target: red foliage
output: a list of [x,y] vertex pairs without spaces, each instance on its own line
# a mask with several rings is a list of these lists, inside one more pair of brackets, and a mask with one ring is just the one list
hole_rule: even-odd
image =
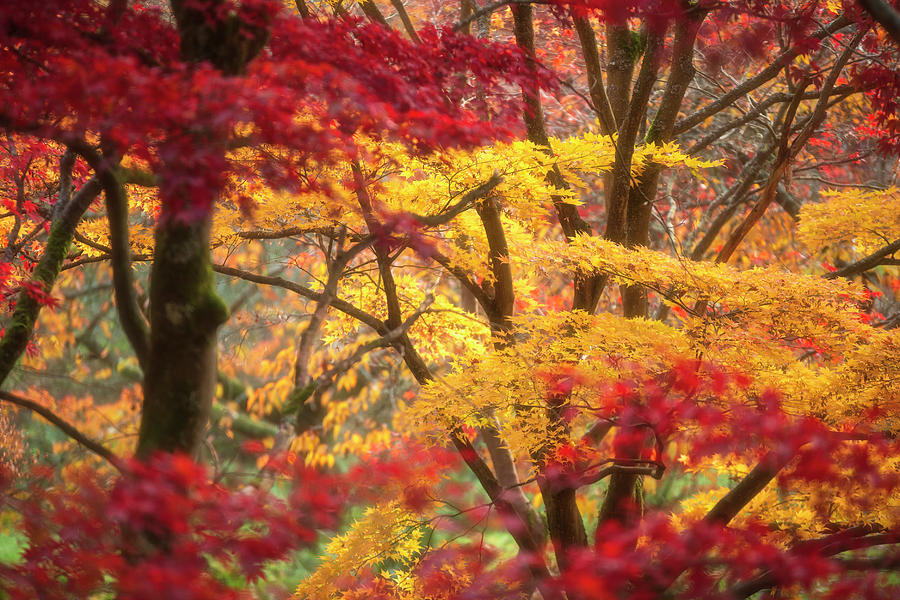
[[[211,577],[208,558],[223,562],[249,579],[259,577],[263,564],[314,541],[317,530],[333,528],[346,496],[365,502],[400,497],[410,510],[423,515],[423,524],[461,535],[494,522],[503,511],[478,503],[470,509],[455,509],[472,498],[470,486],[446,480],[446,474],[460,469],[460,456],[447,449],[424,447],[398,439],[391,449],[373,455],[342,477],[321,474],[279,456],[270,457],[265,469],[294,478],[295,487],[286,503],[253,489],[231,490],[210,481],[206,469],[183,456],[159,455],[147,463],[133,462],[109,490],[102,486],[94,473],[82,472],[75,490],[46,489],[18,506],[30,544],[21,565],[0,567],[0,582],[10,598],[82,598],[106,585],[124,599],[152,599],[164,593],[190,599],[235,598],[238,593]],[[559,575],[548,578],[536,568],[545,558],[524,553],[507,562],[483,544],[447,546],[425,554],[413,569],[422,588],[446,599],[505,598],[538,587],[548,600],[563,596],[588,600],[611,598],[657,599],[664,590],[672,598],[734,598],[775,586],[814,590],[830,587],[831,597],[891,598],[898,590],[866,574],[900,565],[900,532],[877,524],[830,524],[827,506],[822,507],[820,537],[786,543],[763,518],[705,518],[676,529],[668,513],[650,512],[627,526],[613,520],[598,527],[589,546],[570,548]],[[792,416],[782,409],[778,393],[766,392],[744,404],[725,401],[737,390],[746,398],[748,381],[701,362],[685,362],[666,372],[610,384],[595,384],[571,364],[561,375],[568,394],[588,391],[597,401],[577,408],[615,426],[617,435],[605,449],[588,439],[558,449],[538,476],[556,490],[595,484],[604,468],[649,466],[651,476],[662,477],[669,456],[683,453],[698,461],[714,453],[758,457],[758,468],[769,470],[783,492],[808,484],[853,485],[890,493],[900,488],[900,474],[883,469],[884,461],[898,456],[898,442],[866,429],[872,415],[863,415],[858,426],[836,432],[813,418]],[[389,585],[367,570],[339,584],[354,597],[390,597]],[[245,450],[261,454],[261,446],[247,443]],[[865,510],[866,496],[852,500]],[[424,518],[433,509],[440,518]]]
[[[161,195],[174,215],[185,219],[207,210],[220,191],[231,166],[224,158],[227,147],[266,144],[285,149],[284,164],[266,169],[271,185],[301,187],[297,167],[310,160],[327,160],[335,149],[353,152],[352,134],[363,132],[400,139],[420,149],[477,144],[518,129],[519,101],[504,89],[534,78],[517,48],[427,27],[419,31],[423,43],[415,46],[398,33],[352,19],[307,21],[287,14],[272,0],[236,3],[193,2],[212,24],[226,17],[219,12],[237,10],[252,17],[242,27],[266,27],[270,42],[242,75],[225,74],[206,62],[199,64],[181,60],[178,31],[158,10],[137,6],[111,16],[101,4],[88,0],[54,0],[36,3],[13,3],[0,13],[0,68],[6,75],[0,87],[0,123],[6,128],[69,143],[97,134],[112,153],[131,152],[149,161],[160,176]],[[477,106],[461,102],[477,88],[482,92]]]
[[110,585],[123,600],[157,600],[161,592],[172,598],[197,599],[238,598],[237,592],[209,576],[209,560],[223,561],[249,580],[259,577],[264,562],[284,558],[288,552],[313,542],[319,529],[333,528],[343,500],[333,479],[312,471],[297,472],[299,486],[286,504],[254,489],[230,490],[209,480],[206,468],[181,455],[159,455],[145,463],[133,461],[111,489],[106,489],[91,471],[80,472],[75,489],[32,490],[34,497],[21,504],[22,526],[30,542],[21,566],[0,565],[0,587],[11,600],[39,597],[51,599],[84,598]]
[[[747,379],[698,362],[686,362],[665,373],[612,384],[591,384],[575,365],[564,365],[559,376],[548,376],[548,402],[557,402],[559,385],[564,384],[566,393],[573,393],[572,380],[577,380],[581,394],[598,398],[597,404],[577,402],[581,409],[616,427],[615,437],[608,449],[592,448],[587,441],[559,448],[540,474],[557,488],[579,488],[596,482],[601,468],[656,466],[653,477],[661,477],[668,456],[686,455],[698,462],[709,456],[735,454],[756,459],[757,468],[769,471],[784,493],[806,484],[848,487],[860,485],[869,490],[891,492],[900,488],[900,474],[883,470],[884,463],[900,454],[898,442],[870,430],[871,415],[862,415],[857,426],[837,432],[812,417],[797,417],[785,412],[776,391],[765,392],[746,404],[724,400],[737,388],[746,396]],[[829,597],[893,598],[898,588],[865,573],[900,565],[896,544],[900,543],[900,531],[879,525],[829,525],[828,507],[821,507],[822,537],[785,544],[782,536],[773,536],[773,527],[760,515],[734,523],[716,518],[705,518],[677,529],[668,513],[650,512],[628,527],[612,520],[596,529],[593,546],[571,549],[562,573],[550,581],[534,582],[525,563],[503,574],[521,586],[538,585],[546,598],[567,596],[587,600],[614,598],[649,599],[662,596],[677,598],[742,598],[773,587],[819,590],[837,581]],[[483,578],[453,598],[488,597]],[[841,553],[889,545],[889,549],[850,558]],[[864,497],[851,499],[861,509],[869,508]],[[755,496],[758,490],[742,500],[741,508]]]

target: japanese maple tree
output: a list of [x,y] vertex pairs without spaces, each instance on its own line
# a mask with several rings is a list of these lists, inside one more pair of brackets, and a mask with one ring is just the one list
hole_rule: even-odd
[[[231,594],[210,574],[217,563],[235,564],[243,577],[258,577],[260,562],[313,542],[313,530],[333,527],[341,497],[315,495],[322,486],[350,488],[368,506],[326,545],[317,570],[296,583],[298,598],[569,598],[750,597],[766,590],[817,597],[895,597],[898,558],[897,307],[898,193],[896,187],[897,49],[869,3],[646,0],[634,2],[376,3],[173,1],[168,6],[59,0],[4,8],[0,124],[7,134],[3,170],[7,248],[0,287],[12,303],[0,347],[0,380],[26,389],[0,399],[40,415],[120,470],[106,487],[93,475],[62,474],[60,488],[17,505],[30,543],[22,561],[0,577],[26,591],[51,581],[60,597],[109,591],[133,598],[176,587],[191,598]],[[23,363],[49,371],[75,359],[79,377],[95,383],[113,376],[123,391],[109,402],[56,398],[26,374],[10,377],[32,338],[40,311],[43,331]],[[247,497],[211,477],[180,452],[218,463],[223,448],[259,469]],[[101,328],[109,303],[94,303],[92,320],[54,293],[55,284],[73,299],[94,277],[111,282],[120,329]],[[328,467],[350,459],[360,462],[335,480],[300,469],[291,509],[267,493],[299,463]],[[104,444],[107,427],[87,415],[94,407],[126,434]],[[209,417],[225,434],[206,434]],[[261,441],[231,446],[228,436]],[[142,567],[159,577],[136,581]]]

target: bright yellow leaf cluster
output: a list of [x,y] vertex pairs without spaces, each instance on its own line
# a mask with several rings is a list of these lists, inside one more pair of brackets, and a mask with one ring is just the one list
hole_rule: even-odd
[[900,238],[900,189],[892,187],[884,190],[873,190],[854,188],[822,192],[823,201],[818,203],[806,203],[801,208],[798,235],[807,246],[815,250],[840,244],[850,244],[858,254],[867,255]]
[[[325,556],[315,573],[303,581],[295,592],[295,597],[306,600],[331,600],[351,597],[352,590],[341,589],[341,581],[353,581],[354,576],[365,570],[371,570],[375,576],[402,581],[422,550],[423,531],[417,516],[411,513],[397,502],[388,502],[369,507],[345,534],[334,537],[325,548]],[[389,561],[400,566],[399,573],[382,573],[378,565]]]

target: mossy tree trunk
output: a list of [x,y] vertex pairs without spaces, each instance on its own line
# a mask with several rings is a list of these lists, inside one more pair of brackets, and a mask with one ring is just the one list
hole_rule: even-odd
[[[144,403],[137,450],[138,458],[146,458],[156,451],[198,453],[214,397],[216,374],[216,332],[228,317],[228,309],[216,293],[209,251],[212,205],[200,216],[179,214],[163,197],[163,210],[155,231],[155,246],[150,288],[150,341],[144,383]],[[221,12],[222,0],[198,4],[180,0],[169,0],[181,41],[181,57],[188,62],[207,62],[226,75],[239,75],[267,42],[268,36],[265,23],[250,24],[243,21],[240,13]],[[198,142],[226,150],[228,132],[213,128],[197,136]],[[214,196],[220,190],[204,190]],[[161,190],[168,183],[161,180]]]
[[150,346],[144,380],[144,400],[137,455],[144,459],[155,451],[180,451],[196,455],[200,447],[214,396],[216,377],[216,335],[218,328],[227,318],[227,308],[215,291],[209,251],[211,216],[187,223],[174,220],[161,220],[156,229],[154,258],[151,274],[150,297]]
[[[60,210],[51,227],[44,253],[34,269],[30,283],[33,290],[49,294],[57,279],[74,237],[75,230],[85,212],[102,189],[97,179],[90,179]],[[42,304],[35,296],[35,292],[24,286],[19,294],[13,314],[7,323],[0,345],[0,386],[4,383],[24,352],[32,336]]]

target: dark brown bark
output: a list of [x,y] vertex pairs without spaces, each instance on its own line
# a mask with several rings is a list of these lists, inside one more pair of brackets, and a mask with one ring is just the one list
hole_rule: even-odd
[[[559,490],[541,484],[541,491],[545,506],[550,536],[555,546],[557,560],[562,566],[567,559],[568,550],[573,547],[583,547],[588,543],[582,517],[575,501],[574,493],[569,489]],[[529,141],[537,145],[550,149],[538,90],[536,86],[525,86],[522,91],[526,109],[523,116]],[[533,20],[533,10],[530,5],[522,4],[511,7],[514,19],[514,30],[517,44],[526,54],[534,69],[535,46]],[[554,203],[564,233],[569,239],[579,232],[590,233],[590,228],[578,213],[577,208],[556,199]],[[574,282],[575,302],[593,310],[600,293],[595,293],[598,277],[579,273]],[[567,188],[564,180],[554,170],[547,179],[558,188]]]
[[607,66],[607,94],[615,119],[615,131],[621,125],[628,107],[631,91],[634,70],[639,54],[639,42],[635,34],[625,25],[608,24],[606,28]]
[[372,0],[360,0],[358,3],[361,8],[368,19],[373,22],[381,25],[387,28],[391,28],[383,14],[377,6]]
[[130,241],[129,243],[128,199],[124,186],[116,174],[105,169],[100,171],[105,196],[109,229],[109,238],[115,300],[120,323],[141,367],[146,368],[149,342],[147,324],[139,308],[132,275]]
[[471,35],[471,24],[472,20],[471,18],[474,12],[474,0],[460,0],[460,11],[457,28],[455,29],[459,32],[465,35]]
[[[708,11],[688,8],[684,18],[676,22],[671,64],[667,82],[659,108],[645,137],[645,144],[662,144],[672,140],[674,125],[685,94],[695,74],[693,62],[696,37]],[[650,223],[662,168],[654,163],[646,166],[636,183],[630,189],[627,202],[625,242],[629,247],[649,246]],[[625,286],[621,289],[625,317],[648,317],[647,290],[641,286]]]
[[533,24],[533,7],[528,4],[511,5],[511,9],[514,19],[514,32],[517,44],[525,53],[530,68],[535,74],[535,80],[522,88],[522,92],[525,109],[523,116],[529,141],[537,145],[549,148],[549,139],[545,130],[543,113],[537,81],[537,65],[535,55],[535,36]]
[[607,219],[605,237],[613,242],[624,244],[627,240],[626,236],[628,199],[632,181],[631,172],[632,159],[639,130],[645,116],[650,96],[657,78],[659,69],[659,58],[662,48],[664,32],[647,32],[646,36],[647,42],[639,73],[627,109],[619,126],[616,144],[615,161],[612,171],[612,184],[606,195]]
[[888,4],[882,0],[858,0],[859,4],[885,29],[894,40],[896,44],[900,45],[900,14]]
[[845,266],[837,270],[825,274],[822,278],[829,279],[835,279],[841,277],[850,277],[876,267],[885,263],[886,259],[892,256],[900,250],[900,239],[897,239],[875,252],[855,262]]
[[391,0],[391,4],[395,8],[407,34],[414,43],[421,43],[421,39],[420,39],[405,7],[402,0]]
[[[203,3],[199,8],[195,7],[188,0],[169,0],[179,33],[181,54],[186,62],[209,62],[226,75],[236,75],[242,73],[248,64],[262,49],[268,41],[269,33],[264,25],[250,25],[242,21],[240,15],[233,12],[221,19],[209,18],[215,12],[214,7]],[[224,0],[214,0],[209,5],[224,4]]]
[[767,456],[746,475],[740,482],[718,501],[714,507],[705,515],[704,519],[709,522],[719,523],[726,525],[773,480],[778,473],[789,461],[785,460],[778,463],[773,463],[772,458]]
[[[536,84],[523,87],[522,91],[525,108],[523,116],[529,141],[550,151],[550,145],[547,133],[538,89]],[[573,284],[573,308],[594,312],[603,287],[604,277],[588,273],[576,272]],[[536,69],[533,18],[533,9],[529,4],[513,5],[514,29],[517,44],[526,54],[533,69]],[[566,202],[560,197],[553,197],[553,203],[563,232],[568,240],[579,234],[592,234],[592,228],[581,216],[575,206]],[[557,170],[551,170],[547,177],[553,187],[565,190],[570,188]]]
[[[627,113],[620,126],[612,186],[608,200],[607,238],[629,246],[649,246],[650,221],[662,167],[648,164],[637,181],[632,183],[630,172],[632,154],[639,124],[643,118],[658,68],[656,54],[663,42],[657,35],[651,35]],[[645,143],[659,144],[671,141],[675,122],[686,91],[695,74],[693,62],[696,37],[708,11],[688,8],[684,17],[676,22],[670,70],[667,82],[659,108],[645,137]],[[610,477],[609,486],[599,513],[600,523],[612,520],[629,524],[640,518],[640,502],[639,475],[627,472],[614,472]],[[647,290],[641,286],[622,286],[623,311],[626,318],[646,318],[648,314]]]
[[599,121],[601,132],[605,135],[610,135],[616,131],[616,119],[613,113],[603,82],[603,73],[594,29],[588,17],[584,16],[573,16],[575,29],[579,37],[586,70],[590,98]]
[[[489,196],[476,205],[476,210],[481,220],[488,243],[492,281],[482,284],[486,301],[481,305],[488,317],[496,347],[501,348],[511,343],[506,334],[511,327],[510,319],[513,315],[515,295],[508,246],[501,219],[501,212],[497,199]],[[532,539],[541,548],[546,540],[544,525],[522,490],[514,458],[495,427],[488,425],[481,428],[481,434],[492,461],[497,480],[503,490],[503,498],[516,512],[527,525]]]
[[508,247],[500,216],[500,211],[496,200],[489,197],[475,207],[482,222],[488,243],[489,249],[489,261],[493,280],[482,285],[491,301],[484,308],[489,318],[491,327],[495,335],[501,335],[507,332],[511,326],[510,319],[513,315],[514,301],[515,296]]

